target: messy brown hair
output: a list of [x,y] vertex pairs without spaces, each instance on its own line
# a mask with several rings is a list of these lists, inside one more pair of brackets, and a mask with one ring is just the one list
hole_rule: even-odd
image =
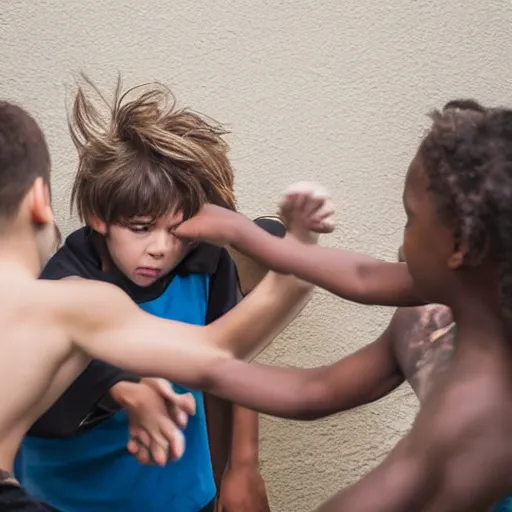
[[36,122],[28,113],[21,108],[5,101],[0,101],[0,216],[4,218],[10,218],[17,214],[23,199],[37,178],[42,177],[49,186],[50,179],[50,157],[44,135]]
[[[112,101],[108,101],[99,90],[86,76],[82,75],[83,83],[78,88],[69,119],[70,134],[79,154],[78,169],[72,190],[71,205],[75,205],[80,219],[86,223],[93,217],[108,224],[124,224],[134,217],[149,217],[154,219],[171,212],[182,212],[185,219],[191,217],[207,202],[235,210],[233,171],[227,155],[229,147],[222,137],[228,132],[214,121],[188,109],[178,109],[174,95],[168,88],[158,83],[140,85],[123,92],[119,77]],[[86,89],[97,97],[95,103],[87,93]]]

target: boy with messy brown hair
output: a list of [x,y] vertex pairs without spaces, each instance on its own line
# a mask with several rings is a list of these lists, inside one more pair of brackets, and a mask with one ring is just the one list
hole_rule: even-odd
[[[173,229],[208,202],[234,211],[233,173],[224,139],[225,130],[213,121],[192,111],[178,109],[170,90],[156,83],[123,92],[119,81],[111,103],[88,79],[77,91],[70,120],[70,131],[80,159],[71,198],[85,227],[73,232],[42,272],[42,279],[96,279],[121,287],[143,310],[160,317],[200,325],[211,323],[231,309],[239,300],[237,270],[227,250],[204,244],[186,244],[174,236]],[[19,478],[30,493],[67,512],[106,511],[155,511],[196,512],[213,509],[216,491],[230,455],[226,480],[238,482],[224,490],[219,508],[231,512],[230,503],[243,503],[247,510],[263,511],[269,507],[258,467],[257,414],[230,404],[157,379],[147,379],[99,361],[93,361],[53,407],[33,427],[24,441],[19,462]],[[289,307],[279,322],[268,316],[270,338],[276,336],[310,300],[312,286],[272,274],[264,279],[267,292],[274,298],[281,295]],[[289,236],[312,242],[318,237],[288,217]],[[180,432],[172,422],[184,430],[186,449],[182,459],[168,463],[168,456],[176,458],[181,445]],[[186,413],[193,409],[192,396],[197,412],[187,420]],[[101,102],[95,104],[91,91]],[[217,457],[210,461],[210,449]],[[236,440],[231,450],[231,436]]]

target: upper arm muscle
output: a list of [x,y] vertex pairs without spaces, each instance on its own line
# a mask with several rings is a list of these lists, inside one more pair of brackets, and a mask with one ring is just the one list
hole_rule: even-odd
[[113,286],[93,281],[69,281],[62,284],[64,301],[67,294],[71,300],[63,306],[70,337],[81,349],[94,359],[101,360],[128,371],[141,375],[163,377],[189,387],[197,387],[203,382],[209,365],[228,356],[224,352],[207,344],[208,327],[200,327],[162,319],[144,312],[123,292]]

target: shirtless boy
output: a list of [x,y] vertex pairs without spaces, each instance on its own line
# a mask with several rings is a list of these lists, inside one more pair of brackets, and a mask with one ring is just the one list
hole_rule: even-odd
[[[253,293],[231,311],[212,324],[202,327],[161,319],[144,312],[121,290],[107,283],[79,280],[44,281],[35,279],[56,245],[56,232],[50,200],[50,159],[44,136],[34,120],[20,108],[0,101],[0,286],[2,338],[1,380],[11,391],[2,395],[0,406],[0,510],[56,510],[30,498],[11,476],[13,461],[23,436],[34,422],[63,392],[92,359],[102,360],[143,376],[159,376],[188,387],[205,390],[210,387],[209,373],[226,357],[252,357],[274,338],[276,325],[281,325],[284,317],[293,318],[302,307],[311,287],[296,280],[285,280],[279,288],[269,281],[286,277],[269,274]],[[325,218],[325,199],[309,195],[306,200],[317,219]]]
[[[429,302],[450,306],[456,326],[450,371],[439,375],[427,390],[421,390],[422,406],[410,432],[374,470],[321,506],[319,511],[376,512],[487,512],[498,500],[512,492],[510,433],[512,429],[512,346],[510,342],[512,303],[512,109],[461,108],[454,102],[432,116],[433,122],[407,172],[403,200],[407,218],[403,247],[406,263],[388,263],[346,251],[301,245],[270,237],[242,217],[224,211],[224,223],[204,224],[216,208],[206,207],[203,213],[178,227],[177,236],[227,242],[274,270],[292,273],[350,300],[368,304],[411,306]],[[255,409],[274,415],[291,418],[308,418],[337,412],[380,397],[402,381],[400,373],[375,363],[375,343],[331,367],[302,370],[254,366],[249,373],[236,361],[224,361],[216,369],[222,376],[212,388],[223,393],[229,386],[234,400],[250,401]],[[358,376],[370,374],[381,370],[381,389],[354,386]],[[338,396],[335,390],[343,388],[352,392]]]

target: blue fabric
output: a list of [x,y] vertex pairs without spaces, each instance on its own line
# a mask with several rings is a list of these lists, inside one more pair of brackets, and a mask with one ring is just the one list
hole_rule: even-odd
[[[25,437],[17,463],[22,470],[16,473],[30,494],[66,512],[198,512],[214,498],[216,491],[211,464],[202,392],[192,391],[196,400],[198,413],[191,418],[185,431],[186,449],[182,459],[164,467],[142,466],[125,450],[129,435],[127,417],[123,410],[111,418],[77,437],[68,439]],[[190,274],[186,276],[176,276],[162,295],[154,300],[139,305],[142,309],[156,316],[204,326],[208,300],[210,277],[205,274]],[[178,392],[191,391],[175,386]]]
[[498,503],[492,510],[492,512],[512,512],[512,497],[508,497]]

